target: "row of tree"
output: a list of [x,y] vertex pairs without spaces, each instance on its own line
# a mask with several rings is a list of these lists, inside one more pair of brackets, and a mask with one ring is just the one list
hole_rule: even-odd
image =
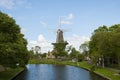
[[[37,59],[41,60],[45,58],[47,58],[48,55],[50,59],[51,58],[52,58],[54,57],[50,57],[51,55],[54,56],[55,59],[66,60],[79,61],[85,60],[84,59],[84,55],[82,54],[77,50],[73,47],[71,46],[67,46],[66,50],[64,51],[60,51],[60,52],[56,54],[54,51],[54,50],[50,52],[50,51],[47,53],[42,53],[40,52],[40,47],[38,46],[34,46],[36,47],[32,47],[30,51],[30,59]],[[39,49],[35,49],[38,48],[39,48]]]
[[116,65],[120,67],[120,24],[118,24],[108,27],[104,25],[105,26],[100,26],[98,29],[94,30],[93,34],[92,35],[91,39],[89,43],[89,54],[92,60],[93,63],[94,61],[95,65],[101,65],[103,67],[105,66]]
[[27,64],[29,57],[29,53],[26,46],[27,46],[27,40],[25,39],[23,33],[22,35],[20,29],[19,25],[16,24],[15,20],[6,14],[1,12],[0,13],[0,65],[2,65],[6,67],[14,67],[18,66],[18,65],[23,67]]

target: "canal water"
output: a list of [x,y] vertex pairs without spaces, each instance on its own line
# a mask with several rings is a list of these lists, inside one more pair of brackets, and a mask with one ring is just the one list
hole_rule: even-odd
[[76,67],[72,66],[64,65],[58,65],[42,64],[28,64],[27,67],[27,69],[23,72],[15,79],[13,80],[105,80],[100,77],[96,75],[91,74],[90,72],[81,68]]

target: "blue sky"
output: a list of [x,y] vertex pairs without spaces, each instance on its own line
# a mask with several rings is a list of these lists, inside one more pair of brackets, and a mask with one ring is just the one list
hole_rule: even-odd
[[[114,24],[119,24],[120,22],[120,0],[0,0],[0,10],[3,12],[8,14],[15,19],[17,24],[20,25],[22,33],[24,33],[25,37],[28,41],[28,46],[29,48],[36,45],[41,46],[41,51],[43,52],[47,52],[48,50],[52,50],[52,46],[51,43],[56,41],[56,33],[55,31],[59,28],[61,28],[65,30],[64,35],[64,39],[68,41],[69,43],[69,45],[73,45],[77,50],[81,43],[85,42],[83,41],[88,41],[94,30],[100,26],[105,25],[110,26]],[[61,18],[61,27],[58,26],[59,18]]]

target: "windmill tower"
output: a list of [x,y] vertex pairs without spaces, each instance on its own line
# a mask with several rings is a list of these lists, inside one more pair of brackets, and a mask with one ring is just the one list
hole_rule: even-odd
[[[63,57],[65,52],[66,45],[68,44],[67,41],[64,41],[63,33],[62,29],[59,28],[57,31],[56,43],[52,43],[52,44],[54,47],[54,49],[53,49],[55,53],[56,58],[61,57]],[[61,27],[61,19],[59,19],[59,27]]]
[[56,43],[60,43],[64,42],[63,33],[63,32],[60,28],[59,30],[58,28],[57,33]]

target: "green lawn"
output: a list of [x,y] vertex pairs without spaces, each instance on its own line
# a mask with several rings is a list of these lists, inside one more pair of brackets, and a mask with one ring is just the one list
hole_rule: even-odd
[[0,80],[9,80],[19,72],[23,70],[23,68],[14,68],[16,69],[7,68],[7,70],[5,71],[0,72]]
[[120,80],[120,74],[119,74],[116,72],[110,70],[106,68],[99,68],[101,69],[97,69],[95,72],[107,77],[111,79],[112,80]]
[[[97,68],[94,72],[101,75],[111,79],[112,80],[120,80],[120,74],[117,74],[119,73],[106,68]],[[90,70],[91,67],[92,66],[85,62],[80,62],[79,65],[79,67],[85,68],[89,70]]]
[[[101,75],[106,77],[112,80],[120,80],[120,74],[117,74],[119,73],[106,68],[97,68],[94,72]],[[90,70],[91,67],[92,66],[85,62],[80,62],[79,65],[79,67],[85,68],[89,70]]]

